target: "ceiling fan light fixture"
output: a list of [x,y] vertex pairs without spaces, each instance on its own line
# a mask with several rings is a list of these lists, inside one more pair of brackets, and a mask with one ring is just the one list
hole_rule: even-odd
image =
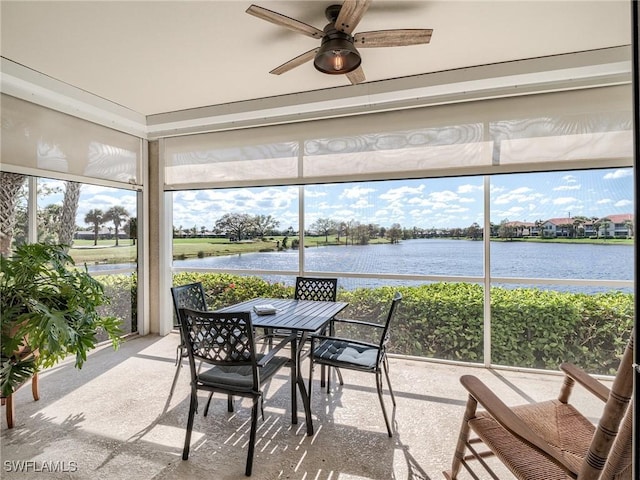
[[317,70],[323,73],[330,74],[346,74],[358,68],[361,63],[361,58],[359,53],[353,44],[353,40],[348,34],[335,31],[329,33],[323,38],[321,46],[314,59],[314,65]]

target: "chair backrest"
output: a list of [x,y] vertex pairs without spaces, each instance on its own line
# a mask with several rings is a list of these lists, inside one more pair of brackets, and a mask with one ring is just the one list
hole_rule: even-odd
[[402,294],[399,292],[395,292],[385,323],[380,340],[380,346],[378,354],[378,363],[382,358],[385,353],[386,347],[389,341],[390,335],[390,324],[397,311],[397,310],[402,299]]
[[609,454],[602,474],[599,478],[602,480],[632,480],[632,469],[633,423],[633,415],[634,405],[630,403],[628,406],[619,431]]
[[180,308],[185,308],[202,311],[207,311],[206,299],[203,286],[200,282],[196,282],[179,286],[172,287],[171,290],[173,300],[174,310],[179,324],[180,322]]
[[181,330],[185,341],[193,380],[197,378],[196,367],[196,359],[210,364],[222,366],[248,366],[252,368],[254,388],[257,391],[259,382],[257,370],[257,362],[254,344],[253,329],[250,312],[235,312],[223,313],[180,308]]
[[[622,421],[625,415],[631,415],[629,405],[633,392],[633,380],[634,332],[632,332],[616,374],[608,399],[579,474],[578,478],[582,480],[625,478],[616,476],[616,472],[627,471],[628,466],[623,463],[630,458],[631,452],[626,453],[623,449],[631,447],[621,435],[630,435],[627,422],[631,420]],[[600,476],[605,465],[607,476]],[[615,443],[616,445],[612,453],[611,448]],[[619,433],[621,422],[622,428]]]
[[337,278],[321,278],[297,277],[296,280],[294,298],[298,300],[329,301],[336,301],[337,287]]

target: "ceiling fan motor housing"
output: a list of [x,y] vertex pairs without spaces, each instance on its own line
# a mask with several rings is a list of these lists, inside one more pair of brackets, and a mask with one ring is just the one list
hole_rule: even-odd
[[337,30],[334,24],[330,23],[323,28],[325,34],[322,39],[320,48],[314,60],[314,65],[316,69],[323,73],[330,74],[344,74],[352,71],[358,68],[361,63],[361,57],[354,45],[354,40],[351,35]]

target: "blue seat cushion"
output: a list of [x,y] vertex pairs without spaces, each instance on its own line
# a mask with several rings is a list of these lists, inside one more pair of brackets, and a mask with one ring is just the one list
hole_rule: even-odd
[[342,364],[348,367],[350,365],[364,369],[371,370],[376,369],[379,348],[361,345],[342,340],[323,340],[320,344],[314,351],[314,359],[318,360],[322,363],[328,363],[334,365]]
[[[235,390],[239,392],[251,392],[253,389],[253,375],[251,365],[233,366],[220,366],[216,365],[198,375],[198,379],[202,384],[222,389]],[[283,366],[288,362],[288,358],[284,357],[275,356],[263,367],[258,368],[260,383],[264,383],[270,378]],[[264,355],[257,355],[258,360]]]

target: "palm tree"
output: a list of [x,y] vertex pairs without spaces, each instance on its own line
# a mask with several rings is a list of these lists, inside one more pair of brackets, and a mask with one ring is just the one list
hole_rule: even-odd
[[589,221],[590,220],[586,217],[582,216],[575,216],[574,219],[573,223],[574,229],[575,234],[574,237],[584,237],[585,233],[585,223]]
[[118,236],[120,226],[124,223],[129,216],[128,211],[124,207],[116,205],[112,207],[105,213],[104,217],[106,221],[110,221],[114,224],[115,234],[115,246],[119,246],[119,234]]
[[604,218],[599,219],[599,221],[602,227],[605,241],[608,235],[608,231],[611,224],[611,219],[607,217],[602,217]]
[[76,231],[76,217],[79,199],[81,184],[73,181],[67,181],[65,185],[65,191],[60,219],[58,227],[58,237],[59,243],[68,246],[72,245],[74,236]]
[[98,238],[100,227],[105,221],[103,212],[99,209],[91,209],[86,215],[84,219],[85,223],[93,225],[94,237],[94,246],[97,245]]
[[18,195],[26,177],[26,175],[7,172],[0,172],[0,255],[8,256],[10,252],[16,218],[16,207]]
[[601,220],[597,217],[593,217],[591,218],[596,237],[597,240],[599,237],[600,228],[602,224]]

